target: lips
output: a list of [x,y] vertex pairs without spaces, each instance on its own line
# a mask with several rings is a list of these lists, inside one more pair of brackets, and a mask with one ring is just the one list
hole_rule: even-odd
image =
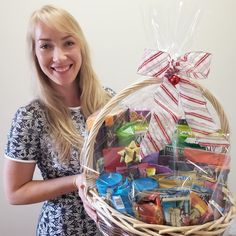
[[55,71],[60,73],[68,71],[72,66],[72,64],[64,66],[52,66],[51,68]]

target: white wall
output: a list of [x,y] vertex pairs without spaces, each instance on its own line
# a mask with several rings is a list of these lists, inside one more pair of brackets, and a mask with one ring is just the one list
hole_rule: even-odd
[[[144,24],[143,13],[148,11],[149,6],[157,6],[161,22],[165,22],[167,4],[171,1],[162,0],[69,0],[42,1],[14,0],[5,1],[1,0],[0,27],[0,64],[1,72],[0,101],[1,108],[0,125],[0,152],[3,153],[7,133],[13,114],[19,106],[29,101],[32,96],[31,87],[31,79],[25,54],[25,36],[27,21],[31,12],[36,8],[47,3],[55,3],[69,10],[79,21],[88,39],[91,49],[94,66],[102,82],[118,91],[140,78],[136,75],[136,68],[144,48],[153,46],[154,38],[147,37],[148,27]],[[213,53],[213,58],[210,76],[207,81],[202,82],[221,102],[229,119],[232,133],[231,139],[232,143],[232,169],[230,177],[230,184],[234,193],[236,193],[236,185],[231,184],[236,177],[236,145],[236,136],[235,103],[236,98],[235,91],[236,86],[235,71],[236,35],[235,18],[236,0],[188,0],[190,10],[180,15],[187,23],[196,2],[204,14],[200,19],[198,31],[195,35],[191,50],[203,50]],[[9,236],[29,236],[33,235],[38,215],[40,204],[25,206],[9,206],[3,197],[2,182],[0,182],[0,235]],[[3,165],[3,157],[0,161],[1,173]],[[170,8],[168,12],[171,16],[174,11]]]

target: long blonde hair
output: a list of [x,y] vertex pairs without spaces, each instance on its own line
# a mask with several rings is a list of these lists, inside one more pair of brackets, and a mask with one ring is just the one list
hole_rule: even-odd
[[51,134],[58,153],[59,153],[59,159],[63,162],[68,161],[70,157],[70,152],[72,145],[81,149],[83,142],[83,138],[74,126],[71,118],[71,114],[69,109],[63,101],[61,96],[52,87],[49,82],[49,78],[44,74],[39,65],[35,51],[35,28],[38,22],[44,23],[50,27],[54,27],[59,31],[68,33],[74,37],[78,42],[80,46],[82,58],[82,64],[77,78],[78,90],[80,93],[81,108],[85,118],[103,106],[109,99],[110,95],[105,92],[97,78],[92,66],[87,43],[82,31],[78,23],[72,15],[65,10],[52,5],[46,5],[32,13],[31,18],[30,18],[27,36],[28,47],[31,60],[33,63],[37,80],[39,87],[39,98],[45,110]]

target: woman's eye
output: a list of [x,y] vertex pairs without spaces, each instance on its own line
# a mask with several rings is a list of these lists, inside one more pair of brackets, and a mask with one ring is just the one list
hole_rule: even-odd
[[66,46],[73,46],[75,43],[72,41],[68,41],[64,44],[66,44]]
[[40,45],[40,49],[49,49],[51,46],[48,44],[42,44],[44,45]]

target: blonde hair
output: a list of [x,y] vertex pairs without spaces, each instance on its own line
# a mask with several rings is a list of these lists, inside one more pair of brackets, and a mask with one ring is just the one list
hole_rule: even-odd
[[[77,78],[78,90],[80,93],[81,108],[83,113],[86,118],[104,105],[111,96],[105,92],[97,78],[92,66],[87,43],[82,31],[78,23],[72,15],[65,10],[52,5],[45,5],[40,9],[35,11],[31,16],[28,29],[27,38],[30,58],[33,63],[37,80],[39,87],[39,98],[45,109],[48,122],[51,134],[58,153],[59,153],[59,159],[63,162],[68,161],[70,157],[70,152],[72,145],[81,149],[83,142],[83,138],[80,133],[76,129],[71,118],[71,114],[69,109],[63,101],[63,98],[50,86],[49,79],[43,72],[40,67],[35,52],[35,28],[38,22],[42,22],[48,26],[53,27],[59,31],[68,33],[74,37],[79,42],[82,58],[82,64]],[[90,98],[92,94],[94,98]]]

